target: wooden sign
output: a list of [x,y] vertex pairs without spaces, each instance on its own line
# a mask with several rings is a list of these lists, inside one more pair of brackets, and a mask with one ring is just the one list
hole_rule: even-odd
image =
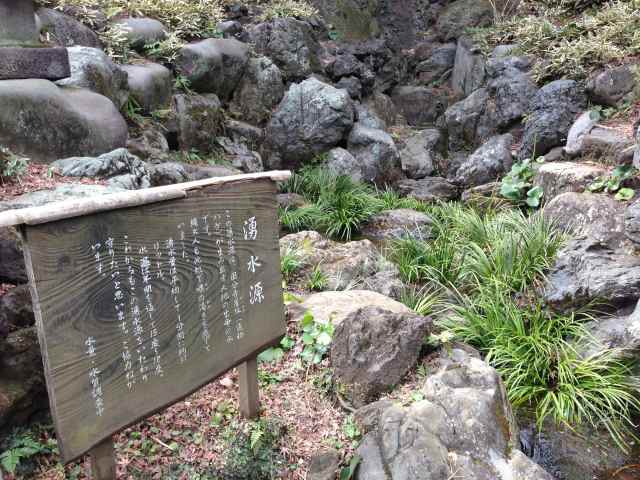
[[22,234],[51,407],[63,462],[74,460],[120,430],[180,399],[278,341],[285,332],[280,271],[276,190],[275,180],[287,178],[288,171],[221,178],[66,202],[0,214],[0,225],[23,223]]

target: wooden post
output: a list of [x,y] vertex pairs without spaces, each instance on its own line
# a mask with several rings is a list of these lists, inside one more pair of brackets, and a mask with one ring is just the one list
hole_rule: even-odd
[[240,414],[246,418],[253,418],[258,415],[259,407],[259,392],[257,370],[257,357],[252,357],[244,363],[239,366],[239,394]]
[[92,471],[92,480],[116,480],[116,469],[114,445],[112,439],[109,438],[90,450],[89,454],[91,459]]

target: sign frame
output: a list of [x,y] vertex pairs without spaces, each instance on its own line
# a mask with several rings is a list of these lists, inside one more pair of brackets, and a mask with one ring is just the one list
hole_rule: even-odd
[[[44,320],[38,295],[38,285],[33,266],[33,254],[29,241],[30,227],[78,217],[86,217],[98,213],[162,203],[169,201],[189,198],[190,193],[200,191],[215,195],[215,190],[234,187],[247,182],[263,182],[267,180],[274,183],[287,180],[292,174],[288,171],[275,171],[213,178],[198,181],[134,191],[119,192],[102,196],[51,203],[38,207],[0,212],[0,227],[16,226],[23,239],[23,249],[32,297],[38,335],[41,347],[52,413],[58,431],[56,408],[52,393],[47,356],[48,351],[44,334]],[[92,459],[93,477],[100,480],[115,478],[115,460],[112,439],[113,434],[178,402],[235,367],[239,366],[240,412],[245,417],[253,417],[258,414],[259,404],[257,373],[257,355],[260,351],[253,351],[227,365],[223,369],[177,397],[139,416],[97,441],[93,441],[84,451],[67,454],[61,444],[61,455],[65,464],[74,460],[88,452]],[[283,310],[281,328],[278,327],[278,336],[261,343],[260,350],[277,344],[286,332]],[[278,283],[281,283],[278,261]],[[279,261],[279,250],[276,257]]]

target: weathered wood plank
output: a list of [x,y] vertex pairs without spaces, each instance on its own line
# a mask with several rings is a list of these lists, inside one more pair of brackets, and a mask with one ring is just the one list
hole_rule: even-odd
[[259,391],[258,382],[257,357],[252,357],[238,367],[239,373],[239,399],[240,413],[246,418],[255,418],[259,412]]
[[[63,461],[72,461],[117,431],[178,400],[277,341],[285,332],[279,258],[276,186],[271,180],[235,182],[189,191],[187,198],[77,217],[24,228],[25,250],[52,411]],[[228,235],[227,222],[231,223],[232,245]]]
[[90,450],[92,473],[92,480],[116,480],[116,468],[114,444],[111,438],[108,438]]
[[128,191],[87,198],[73,199],[52,203],[41,206],[0,212],[0,227],[7,227],[21,224],[34,225],[105,211],[144,205],[174,199],[186,197],[188,191],[219,185],[265,179],[269,179],[273,181],[284,181],[292,175],[290,171],[272,171],[221,177],[217,177],[194,181],[140,190]]

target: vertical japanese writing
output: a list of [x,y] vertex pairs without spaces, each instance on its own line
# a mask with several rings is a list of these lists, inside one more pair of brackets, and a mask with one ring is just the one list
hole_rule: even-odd
[[91,362],[91,366],[89,370],[89,382],[91,389],[91,395],[94,401],[96,416],[101,417],[104,412],[104,402],[101,381],[101,372],[95,365],[96,349],[95,351],[96,341],[94,337],[90,336],[85,340],[85,345],[87,348],[86,352]]
[[210,343],[209,345],[210,335],[207,317],[207,312],[208,306],[206,296],[206,291],[207,287],[202,266],[202,260],[200,254],[200,241],[198,237],[199,233],[199,220],[197,216],[190,219],[190,225],[192,233],[193,271],[196,278],[196,291],[198,295],[198,307],[200,316],[201,330],[201,335],[205,350],[210,352]]
[[171,290],[171,294],[176,315],[176,332],[178,355],[180,363],[186,362],[187,358],[187,351],[185,341],[184,323],[183,323],[181,315],[179,298],[180,288],[177,272],[175,243],[173,238],[169,238],[166,242],[166,247],[168,259],[169,267],[168,273]]
[[[264,300],[264,290],[262,282],[251,278],[251,282],[249,286],[249,304],[254,305],[261,304]],[[256,241],[258,237],[258,227],[256,218],[253,216],[243,222],[243,227],[244,239],[248,241]],[[262,265],[258,256],[251,255],[247,264],[248,271],[252,274],[256,274],[257,271]]]
[[114,304],[115,312],[122,335],[122,351],[121,356],[125,373],[126,383],[129,390],[132,390],[136,382],[132,362],[132,357],[129,345],[129,326],[126,316],[126,300],[125,291],[122,284],[121,274],[119,266],[115,257],[114,244],[114,239],[110,237],[106,241],[107,253],[109,258],[110,274],[114,292]]
[[125,263],[127,271],[127,277],[130,294],[129,302],[130,310],[131,322],[136,345],[136,350],[139,374],[142,379],[145,383],[148,379],[148,369],[145,352],[144,337],[144,330],[141,317],[140,307],[137,296],[137,288],[136,273],[131,255],[131,247],[128,242],[128,237],[125,235],[124,242]]
[[156,265],[157,268],[156,273],[156,278],[159,280],[163,280],[165,279],[164,274],[162,267],[162,253],[161,249],[160,242],[155,242],[154,245]]
[[223,247],[224,240],[221,221],[222,221],[221,215],[217,214],[214,217],[214,232],[216,235],[216,252],[218,260],[218,270],[220,282],[220,300],[222,307],[224,331],[225,335],[225,342],[230,343],[234,341],[230,304],[230,294],[227,284],[228,278],[228,271],[225,262]]
[[161,356],[159,352],[159,346],[158,331],[154,315],[155,310],[152,298],[153,290],[151,282],[151,275],[150,270],[151,262],[148,255],[147,249],[144,245],[139,248],[140,262],[140,271],[142,282],[145,301],[145,310],[149,323],[151,343],[151,348],[153,352],[153,359],[154,371],[156,375],[162,377],[164,373],[161,363]]
[[[234,235],[233,224],[229,210],[225,210],[225,222],[228,254],[230,269],[231,301],[232,300],[233,311],[235,318],[235,332],[231,332],[237,341],[244,338],[245,332],[244,322],[242,317],[244,309],[240,299],[239,286],[239,278]],[[251,231],[244,233],[251,235]]]
[[102,246],[100,242],[90,246],[93,256],[96,270],[100,276],[103,276],[103,265],[100,250]]

